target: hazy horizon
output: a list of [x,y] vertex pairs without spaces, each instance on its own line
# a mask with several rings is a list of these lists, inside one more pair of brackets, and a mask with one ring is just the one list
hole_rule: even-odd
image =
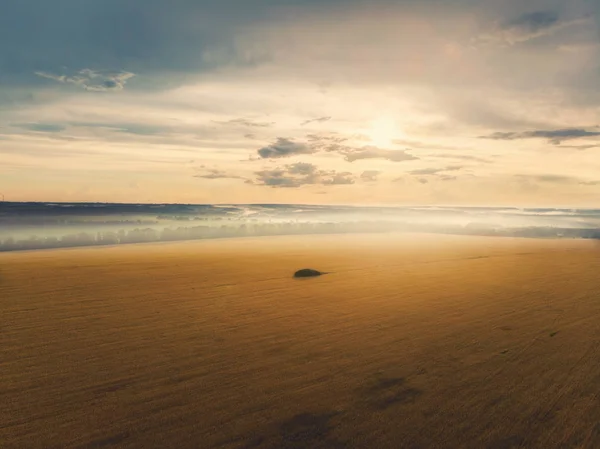
[[198,204],[56,203],[18,203],[0,202],[0,251],[9,251],[73,247],[226,238],[290,235],[390,233],[420,233],[507,237],[600,239],[600,209],[583,209],[484,207],[438,207],[416,206],[412,207],[275,204]]

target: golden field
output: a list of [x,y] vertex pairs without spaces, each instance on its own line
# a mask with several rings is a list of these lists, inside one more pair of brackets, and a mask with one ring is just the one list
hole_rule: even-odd
[[[600,244],[592,241],[515,239],[410,235],[347,235],[237,239],[0,254],[0,447],[5,448],[355,448],[600,448]],[[307,266],[331,273],[318,278],[292,279],[293,271]]]

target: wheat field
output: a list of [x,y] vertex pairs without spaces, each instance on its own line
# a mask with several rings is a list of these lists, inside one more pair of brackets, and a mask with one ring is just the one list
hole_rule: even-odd
[[[5,448],[345,448],[599,448],[600,436],[600,245],[590,240],[539,240],[419,235],[324,235],[220,240],[0,254],[0,447]],[[330,273],[317,278],[293,279],[294,270],[310,267]]]

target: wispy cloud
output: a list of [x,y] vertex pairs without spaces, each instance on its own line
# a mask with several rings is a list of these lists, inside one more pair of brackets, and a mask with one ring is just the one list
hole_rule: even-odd
[[359,160],[370,159],[382,159],[394,162],[402,162],[420,159],[402,150],[389,150],[371,146],[367,146],[359,149],[344,150],[345,154],[345,160],[352,162]]
[[366,182],[374,182],[378,180],[378,177],[381,173],[381,171],[375,170],[366,170],[368,171],[363,171],[361,175],[360,176],[361,180],[365,181]]
[[443,159],[449,159],[469,161],[481,163],[486,164],[492,163],[491,159],[484,158],[477,156],[461,154],[432,154],[431,157]]
[[598,185],[600,181],[592,180],[591,181],[580,177],[567,175],[555,174],[518,174],[514,176],[521,181],[542,183],[557,184],[568,184],[591,185]]
[[219,179],[241,179],[243,180],[248,179],[241,176],[229,173],[219,169],[208,169],[203,173],[194,175],[194,177],[199,178],[214,180]]
[[323,116],[325,117],[320,117],[312,119],[306,120],[300,124],[303,126],[307,125],[311,123],[321,123],[329,121],[333,117],[329,116]]
[[129,79],[133,78],[135,74],[128,72],[118,72],[98,71],[87,69],[83,69],[76,74],[71,76],[65,75],[58,75],[51,73],[41,71],[35,72],[36,75],[62,83],[73,84],[81,87],[86,90],[99,92],[114,91],[122,90]]
[[583,128],[564,128],[566,129],[546,130],[537,130],[521,132],[496,132],[489,135],[481,136],[479,138],[497,140],[512,140],[538,138],[547,139],[551,144],[559,145],[562,141],[575,139],[595,137],[600,136],[600,131],[589,131]]
[[445,172],[461,170],[465,166],[456,165],[454,166],[439,167],[435,168],[433,167],[414,170],[407,172],[413,175],[434,175]]
[[594,148],[599,148],[600,146],[600,145],[591,144],[589,145],[561,145],[561,148],[575,149],[578,150],[586,150]]
[[44,123],[23,123],[21,124],[13,124],[12,126],[36,132],[42,132],[55,133],[63,131],[66,129],[66,126],[60,124]]
[[224,121],[212,121],[215,123],[223,125],[236,125],[253,128],[267,128],[272,126],[276,123],[272,122],[259,122],[244,118],[237,118],[232,120]]

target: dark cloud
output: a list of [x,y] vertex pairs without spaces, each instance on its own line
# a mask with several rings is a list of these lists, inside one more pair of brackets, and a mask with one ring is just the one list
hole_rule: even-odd
[[522,132],[498,132],[485,136],[480,136],[480,138],[496,140],[511,140],[535,138],[547,139],[551,143],[558,146],[562,141],[583,138],[600,136],[600,131],[591,131],[581,128],[565,128],[567,129],[547,130],[538,130]]
[[279,137],[276,142],[272,144],[257,150],[258,155],[262,158],[280,158],[289,157],[301,154],[310,154],[315,152],[316,150],[304,143],[299,142],[295,142],[289,139]]
[[304,126],[311,123],[320,123],[325,122],[331,120],[332,117],[330,116],[324,116],[326,117],[321,117],[307,120],[301,123],[301,126]]
[[583,15],[576,18],[564,19],[556,10],[538,10],[525,13],[512,18],[496,25],[491,31],[480,36],[476,39],[476,42],[487,43],[496,43],[512,45],[525,42],[537,38],[550,35],[561,29],[586,22],[591,17],[587,15]]
[[365,159],[385,159],[394,162],[402,162],[411,160],[415,160],[419,159],[403,150],[388,150],[370,146],[366,146],[359,149],[344,150],[345,156],[345,160],[352,162]]
[[368,171],[363,171],[363,172],[360,176],[360,178],[364,181],[368,182],[372,182],[377,181],[378,177],[381,172],[376,170],[366,170]]
[[[34,72],[57,76],[66,66],[69,70],[94,69],[126,70],[130,72],[144,74],[144,80],[149,83],[158,83],[162,86],[177,85],[186,81],[186,74],[210,70],[224,66],[252,66],[270,60],[266,50],[258,46],[251,50],[240,45],[238,30],[282,16],[289,15],[289,7],[317,9],[346,2],[339,0],[328,0],[324,6],[318,0],[219,0],[176,0],[172,3],[161,0],[61,0],[57,2],[46,0],[3,0],[0,15],[0,85],[39,83],[40,79],[35,77]],[[117,80],[104,80],[97,85],[109,90],[119,87]],[[146,81],[155,76],[153,81]]]
[[338,153],[344,156],[344,159],[349,162],[366,159],[385,159],[394,162],[400,162],[419,159],[403,150],[391,150],[383,149],[373,146],[365,146],[358,148],[342,144],[348,139],[343,137],[335,135],[316,135],[312,134],[307,136],[308,143],[296,142],[287,138],[278,138],[276,142],[257,151],[261,158],[280,158],[293,156],[299,154],[311,154],[321,151]]
[[[228,11],[227,1],[219,2],[201,0],[194,2],[185,0],[176,2],[176,6],[167,4],[161,0],[62,0],[58,3],[44,0],[6,0],[2,5],[0,22],[0,80],[5,81],[24,81],[22,75],[37,72],[55,76],[65,67],[72,69],[93,68],[118,68],[173,71],[215,65],[205,54],[221,42],[225,53],[235,53],[231,31],[233,27],[249,20],[258,20],[265,10],[251,7],[241,1],[237,5],[238,15],[223,14]],[[97,84],[109,90],[117,86],[118,81],[107,79]],[[227,37],[229,41],[223,42],[218,39]]]
[[34,73],[40,77],[50,79],[61,83],[72,84],[80,87],[86,90],[99,92],[114,91],[122,90],[129,79],[135,76],[132,72],[116,72],[96,71],[88,69],[84,69],[73,75],[58,75],[51,73],[40,71]]
[[559,21],[559,16],[557,12],[553,11],[536,11],[534,12],[526,13],[504,23],[503,27],[504,29],[517,30],[526,33],[535,33],[539,31],[556,25]]
[[338,172],[334,170],[323,170],[312,164],[311,163],[300,163],[290,164],[272,169],[267,169],[255,172],[256,180],[252,184],[281,188],[295,188],[307,185],[344,185],[353,184],[356,178],[351,172]]

